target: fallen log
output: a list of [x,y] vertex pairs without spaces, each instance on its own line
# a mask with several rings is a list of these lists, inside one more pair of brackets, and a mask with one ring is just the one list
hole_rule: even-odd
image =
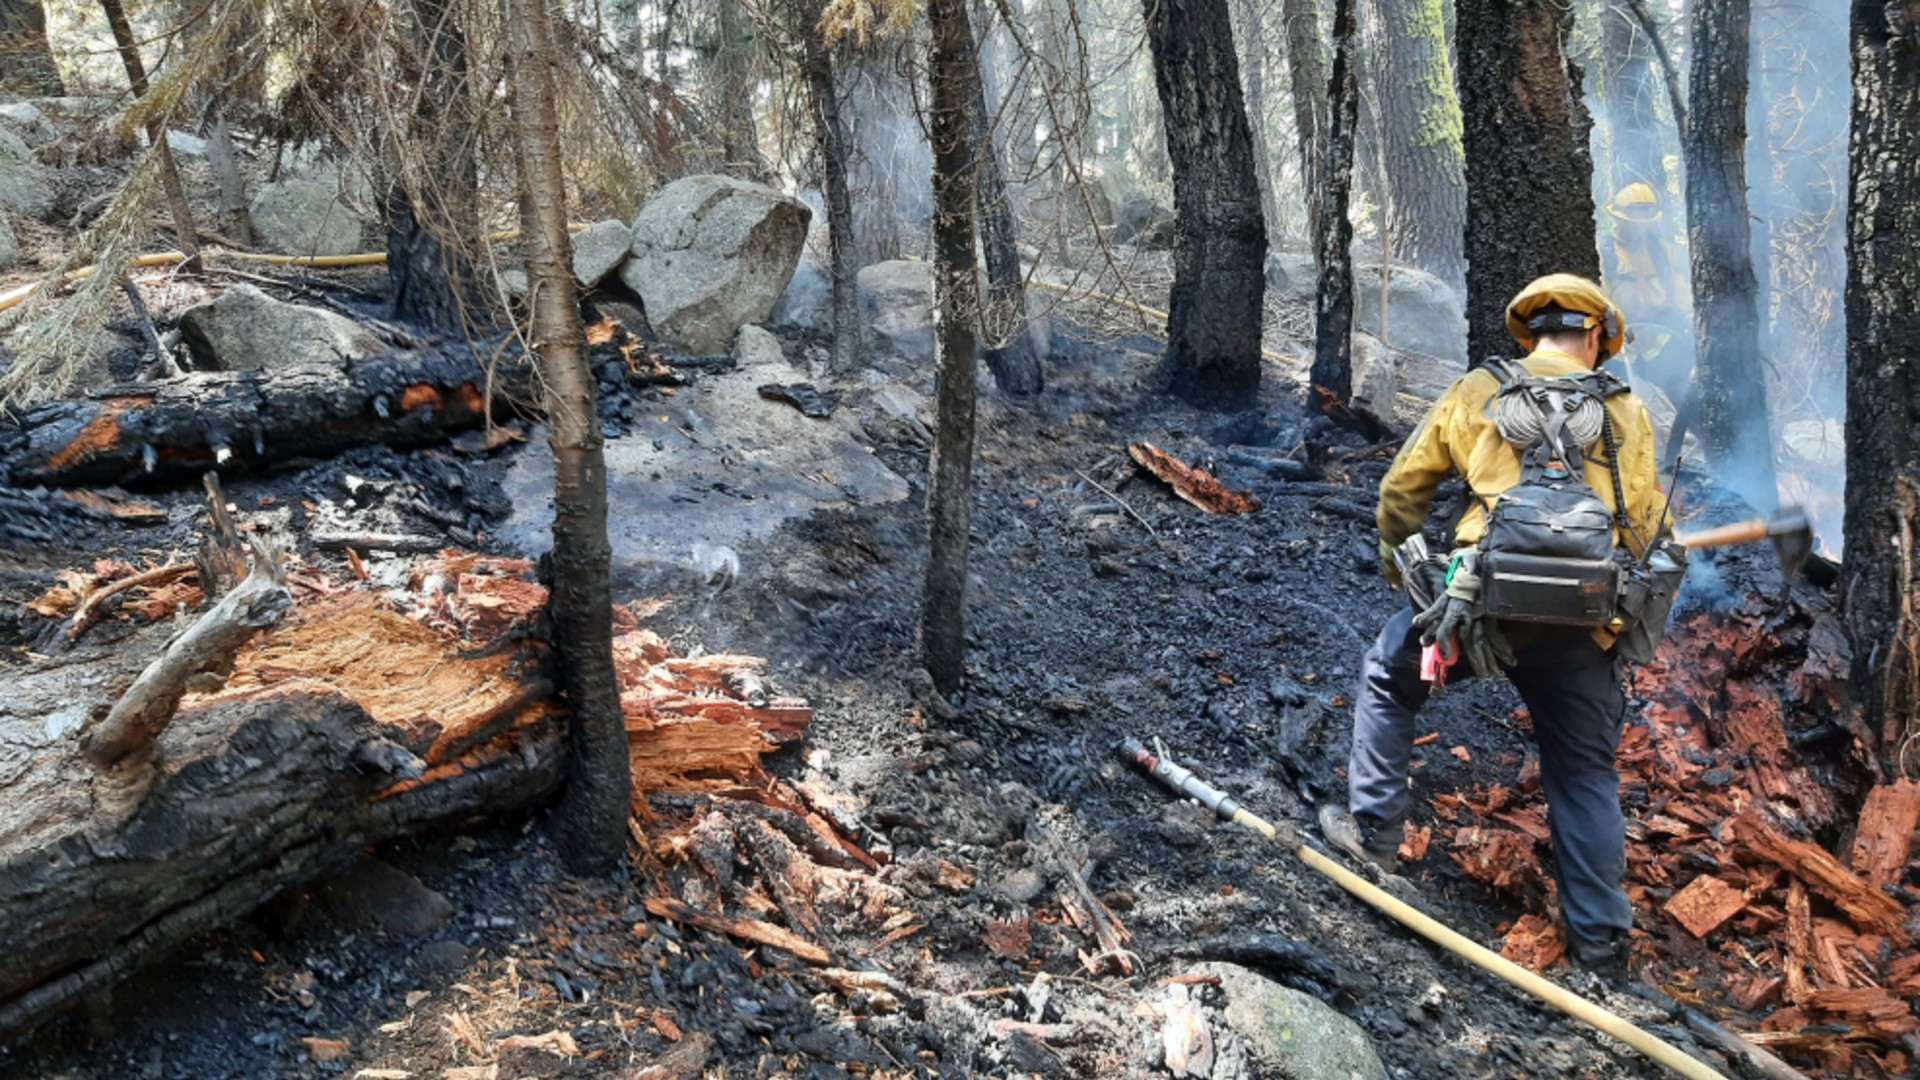
[[210,468],[258,466],[299,456],[325,455],[369,444],[422,445],[481,424],[490,412],[533,403],[531,368],[517,358],[490,359],[465,348],[451,346],[344,361],[341,365],[304,365],[268,371],[192,373],[170,381],[116,386],[79,399],[50,402],[0,420],[0,464],[13,486],[75,487],[195,478]]
[[1150,442],[1142,441],[1128,446],[1129,456],[1141,467],[1170,486],[1180,498],[1209,513],[1248,513],[1261,509],[1260,501],[1247,493],[1229,490],[1207,470],[1187,464]]
[[[0,1034],[33,1025],[199,933],[225,925],[292,884],[321,873],[374,844],[453,820],[504,813],[546,798],[565,775],[564,723],[546,697],[540,642],[506,637],[490,650],[379,608],[372,592],[344,592],[305,605],[228,658],[233,670],[224,687],[214,674],[188,678],[213,629],[235,624],[210,612],[171,644],[162,625],[139,630],[108,648],[83,647],[16,674],[0,707]],[[268,576],[229,594],[237,609],[279,587]],[[122,692],[153,657],[152,696]],[[97,722],[112,709],[124,710],[136,723]],[[128,786],[125,760],[140,761],[139,784]]]

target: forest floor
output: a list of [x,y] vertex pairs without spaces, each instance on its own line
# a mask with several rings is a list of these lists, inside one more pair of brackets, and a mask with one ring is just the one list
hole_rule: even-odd
[[[804,742],[771,758],[774,771],[873,827],[863,842],[887,860],[822,932],[839,955],[891,973],[888,989],[846,988],[777,949],[754,949],[647,914],[664,872],[643,857],[629,877],[581,881],[562,874],[540,818],[493,821],[388,846],[134,977],[105,1000],[0,1049],[0,1075],[68,1080],[119,1078],[616,1076],[653,1061],[674,1076],[672,1052],[699,1044],[728,1075],[1165,1076],[1161,1030],[1169,1003],[1190,989],[1211,1010],[1215,992],[1178,978],[1204,959],[1236,960],[1323,1000],[1359,1024],[1394,1077],[1606,1077],[1658,1075],[1655,1066],[1420,941],[1265,842],[1172,798],[1120,761],[1120,738],[1152,739],[1266,816],[1311,832],[1313,804],[1343,798],[1351,687],[1365,645],[1401,601],[1378,575],[1370,506],[1393,447],[1369,447],[1312,419],[1300,386],[1276,367],[1257,406],[1234,418],[1190,411],[1148,390],[1158,344],[1147,337],[1078,345],[1062,335],[1039,402],[983,398],[976,474],[965,692],[945,703],[918,692],[911,661],[924,538],[925,447],[910,439],[872,447],[912,488],[908,499],[809,516],[737,545],[741,573],[716,592],[689,569],[624,582],[619,601],[651,601],[650,625],[680,649],[765,655],[777,690],[807,697],[816,714]],[[509,473],[527,445],[404,452],[376,448],[228,482],[241,515],[299,530],[305,504],[357,475],[468,515],[459,533],[419,517],[406,525],[497,551]],[[90,560],[190,551],[203,503],[199,492],[154,491],[167,523],[141,528],[75,513],[48,495],[13,495],[0,516],[0,640],[23,663],[38,624],[20,606]],[[1423,815],[1438,797],[1518,785],[1531,751],[1510,687],[1481,680],[1442,693],[1423,714],[1414,788]],[[1543,911],[1539,889],[1495,892],[1450,856],[1445,828],[1404,874],[1425,907],[1494,949],[1518,918]],[[1261,500],[1255,513],[1208,515],[1133,467],[1125,448],[1147,439]],[[1094,954],[1070,865],[1131,934],[1129,973]],[[1670,987],[1697,960],[1643,904],[1639,972]],[[1307,449],[1325,477],[1288,482],[1224,460],[1229,444]],[[1547,972],[1698,1051],[1669,1015],[1557,964]],[[659,801],[657,828],[693,838],[713,820],[700,796]],[[728,890],[695,853],[669,875],[711,903]],[[1727,561],[1723,579],[1782,590],[1756,559]],[[656,390],[624,390],[629,416],[660,400]],[[1247,1057],[1223,1043],[1216,1077]]]

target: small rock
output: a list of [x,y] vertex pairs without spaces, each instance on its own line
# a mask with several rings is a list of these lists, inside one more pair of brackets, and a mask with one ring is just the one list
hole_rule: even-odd
[[1308,995],[1283,986],[1238,965],[1210,962],[1194,965],[1194,973],[1217,976],[1227,1003],[1225,1018],[1227,1025],[1244,1039],[1259,1076],[1312,1077],[1316,1080],[1386,1080],[1387,1072],[1360,1026],[1344,1014]]
[[424,970],[434,972],[457,972],[465,970],[468,962],[467,949],[460,942],[453,940],[441,940],[422,947],[416,955],[418,963]]
[[177,154],[195,157],[205,157],[207,150],[207,143],[205,139],[178,130],[169,130],[167,134],[168,146]]
[[1175,847],[1198,848],[1205,844],[1213,815],[1203,807],[1188,801],[1170,803],[1163,812],[1160,824],[1160,830],[1164,839]]
[[386,351],[385,343],[345,316],[315,308],[278,301],[251,285],[236,285],[215,299],[181,313],[180,332],[203,370],[244,371],[282,368],[302,364],[333,364]]
[[582,285],[589,289],[596,287],[628,258],[632,241],[632,228],[626,223],[616,219],[599,221],[573,237],[573,272]]
[[773,366],[789,367],[781,341],[770,331],[760,326],[749,324],[741,327],[733,342],[732,353],[739,368],[744,369]]
[[1045,880],[1039,872],[1031,868],[1020,868],[1007,874],[996,881],[989,891],[1012,904],[1028,904],[1039,896],[1045,887]]
[[46,220],[55,207],[55,194],[46,169],[33,157],[26,141],[12,131],[0,130],[0,209],[12,210],[40,220]]

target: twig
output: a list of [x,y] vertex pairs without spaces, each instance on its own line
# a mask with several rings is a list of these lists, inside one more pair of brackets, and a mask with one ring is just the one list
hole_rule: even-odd
[[173,563],[129,576],[91,592],[80,604],[59,637],[61,641],[70,644],[98,622],[101,605],[108,599],[123,592],[143,586],[168,584],[194,573],[196,567],[187,563]]
[[1157,530],[1125,501],[1113,491],[1098,482],[1077,467],[1075,471],[1081,478],[1111,499],[1142,525],[1152,535],[1157,537]]
[[182,373],[160,337],[154,322],[136,286],[130,278],[123,276],[120,283],[150,346],[155,352],[155,362],[160,376],[169,379],[177,377]]

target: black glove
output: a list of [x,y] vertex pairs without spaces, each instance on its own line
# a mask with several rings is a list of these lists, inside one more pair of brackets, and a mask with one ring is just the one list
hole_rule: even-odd
[[1466,629],[1462,641],[1467,658],[1475,673],[1484,677],[1502,673],[1516,664],[1517,660],[1510,643],[1492,619],[1480,617],[1472,620]]
[[1424,646],[1439,645],[1441,660],[1449,666],[1458,659],[1460,643],[1476,621],[1472,602],[1447,593],[1442,595],[1427,609],[1414,617],[1413,625],[1423,630],[1421,641]]
[[1452,665],[1463,650],[1475,673],[1483,677],[1499,674],[1516,662],[1511,646],[1492,620],[1481,617],[1476,609],[1480,586],[1475,557],[1472,553],[1456,553],[1443,595],[1412,621],[1423,630],[1422,645],[1440,645],[1442,662]]

